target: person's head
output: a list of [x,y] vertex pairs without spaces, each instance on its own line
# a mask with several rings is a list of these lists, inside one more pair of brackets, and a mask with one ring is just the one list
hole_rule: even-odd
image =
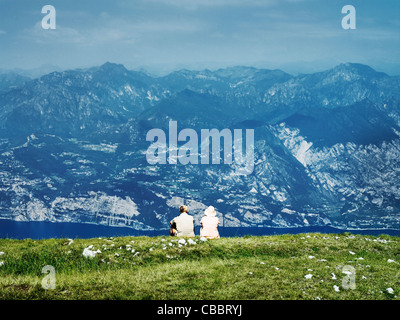
[[216,211],[214,207],[213,206],[210,206],[205,210],[204,214],[207,216],[212,217],[216,216]]
[[187,214],[188,210],[187,206],[183,205],[179,208],[180,213],[182,213],[186,212]]

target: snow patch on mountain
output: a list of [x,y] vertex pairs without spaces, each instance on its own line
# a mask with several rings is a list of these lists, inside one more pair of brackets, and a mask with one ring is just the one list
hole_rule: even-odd
[[280,125],[275,127],[275,133],[278,138],[283,141],[285,147],[289,149],[293,155],[302,165],[306,167],[308,163],[309,157],[312,153],[309,151],[313,144],[312,142],[308,142],[304,137],[300,135],[300,130],[296,128],[290,129],[292,128],[287,127],[285,123],[281,123]]

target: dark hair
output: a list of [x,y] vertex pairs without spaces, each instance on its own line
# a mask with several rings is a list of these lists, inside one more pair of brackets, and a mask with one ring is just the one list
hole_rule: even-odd
[[179,210],[181,213],[186,212],[187,212],[187,206],[183,205],[181,206],[180,206]]

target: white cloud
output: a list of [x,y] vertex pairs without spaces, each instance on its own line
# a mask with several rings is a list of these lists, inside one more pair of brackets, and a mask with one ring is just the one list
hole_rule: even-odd
[[146,42],[150,39],[157,39],[192,34],[196,32],[204,31],[207,27],[207,23],[193,19],[183,19],[179,20],[163,19],[152,19],[145,21],[131,21],[125,18],[119,19],[104,13],[100,13],[102,23],[91,26],[79,27],[72,27],[61,25],[58,22],[55,30],[44,30],[41,25],[41,22],[37,22],[33,27],[24,29],[19,37],[38,44],[51,43],[59,44],[59,43],[91,46],[107,44],[136,44],[142,41]]
[[146,2],[150,2],[157,3],[165,5],[177,7],[191,10],[206,7],[236,7],[240,6],[251,7],[268,7],[277,4],[283,1],[275,0],[245,0],[247,1],[239,0],[146,0]]
[[0,35],[5,34],[7,33],[3,30],[0,30]]
[[58,24],[57,25],[55,30],[48,30],[42,29],[41,22],[37,22],[33,28],[28,28],[24,30],[21,36],[25,39],[28,39],[34,42],[39,43],[85,43],[85,37],[77,30],[73,28],[65,27]]

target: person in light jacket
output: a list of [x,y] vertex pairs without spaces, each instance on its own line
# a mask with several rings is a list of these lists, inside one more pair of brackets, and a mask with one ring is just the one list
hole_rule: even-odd
[[194,231],[194,221],[193,217],[188,214],[188,210],[187,206],[183,205],[182,205],[179,210],[180,210],[180,215],[172,220],[170,221],[171,229],[171,236],[186,237],[193,237],[195,236]]
[[200,234],[201,236],[209,239],[213,239],[220,238],[220,236],[217,228],[220,223],[219,219],[220,218],[216,217],[216,212],[214,207],[213,206],[209,206],[204,212],[205,216],[201,219],[202,229],[201,227]]

